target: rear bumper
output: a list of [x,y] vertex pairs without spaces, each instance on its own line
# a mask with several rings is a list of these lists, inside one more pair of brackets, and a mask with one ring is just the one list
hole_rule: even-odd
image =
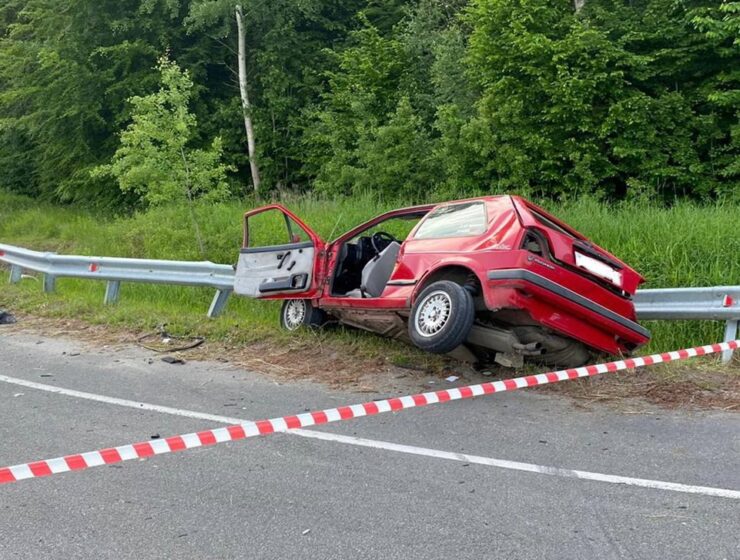
[[650,332],[634,321],[544,276],[523,268],[491,270],[487,274],[489,288],[496,290],[496,308],[518,308],[527,311],[534,319],[548,327],[577,339],[588,345],[610,353],[617,353],[643,344],[650,339]]

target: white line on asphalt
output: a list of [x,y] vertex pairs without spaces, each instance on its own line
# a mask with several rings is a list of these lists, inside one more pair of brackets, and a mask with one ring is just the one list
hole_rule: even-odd
[[290,432],[305,437],[397,452],[468,463],[490,466],[504,469],[528,472],[547,475],[648,488],[736,499],[740,499],[740,491],[712,487],[689,485],[648,479],[644,479],[562,468],[544,466],[533,464],[438,450],[342,435],[311,430],[295,429]]
[[[482,465],[505,469],[546,475],[663,490],[725,498],[740,499],[740,491],[728,489],[684,484],[614,475],[539,465],[425,448],[313,430],[296,429],[285,432],[302,437],[434,458]],[[184,417],[211,421],[228,424],[241,424],[245,419],[211,414],[101,395],[0,375],[0,381],[24,387],[102,403]]]

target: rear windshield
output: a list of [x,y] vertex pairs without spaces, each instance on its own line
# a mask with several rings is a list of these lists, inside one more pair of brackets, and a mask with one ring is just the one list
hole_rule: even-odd
[[551,220],[531,207],[527,206],[532,214],[539,223],[545,226],[571,238],[575,238],[573,234]]
[[485,205],[482,201],[438,207],[426,217],[414,235],[414,239],[424,239],[475,236],[485,233],[487,224]]

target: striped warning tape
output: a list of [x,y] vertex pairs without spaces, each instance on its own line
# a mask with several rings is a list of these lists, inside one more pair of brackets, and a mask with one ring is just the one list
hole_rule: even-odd
[[727,342],[593,365],[424,393],[258,421],[249,421],[225,427],[83,453],[0,468],[0,485],[25,479],[41,477],[125,461],[247,438],[355,418],[508,391],[612,372],[686,359],[740,348],[740,339]]

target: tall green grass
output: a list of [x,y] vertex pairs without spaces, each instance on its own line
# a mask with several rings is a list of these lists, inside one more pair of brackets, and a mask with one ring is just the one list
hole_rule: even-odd
[[[645,202],[608,205],[588,198],[561,203],[544,203],[547,209],[634,267],[648,279],[644,287],[740,285],[740,236],[738,232],[739,205],[699,205],[681,202],[668,209]],[[195,213],[205,240],[205,255],[200,255],[188,209],[180,206],[157,208],[127,216],[113,216],[51,205],[0,192],[0,242],[21,245],[32,249],[93,255],[193,260],[207,259],[219,263],[235,263],[241,243],[243,212],[259,204],[249,200],[210,205],[198,204]],[[164,321],[182,331],[195,331],[238,341],[277,336],[277,304],[233,298],[224,317],[206,322],[204,314],[212,293],[203,289],[125,284],[119,306],[102,307],[103,286],[82,281],[60,280],[57,294],[43,295],[37,282],[27,281],[12,287],[0,281],[0,305],[18,307],[49,315],[83,317],[91,321],[130,326],[145,329]],[[332,199],[309,196],[287,196],[282,200],[324,238],[334,238],[355,225],[387,209],[408,205],[404,201],[381,200],[368,196]],[[654,336],[650,349],[667,349],[715,341],[722,335],[723,324],[714,322],[648,322]],[[374,344],[375,336],[356,333],[344,336]]]

